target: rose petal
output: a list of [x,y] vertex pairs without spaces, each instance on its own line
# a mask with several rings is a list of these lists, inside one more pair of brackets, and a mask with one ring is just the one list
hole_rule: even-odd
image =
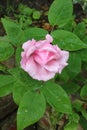
[[40,52],[36,51],[33,55],[34,59],[37,63],[41,65],[45,65],[46,64],[52,60],[55,60],[59,58],[58,55],[52,52],[46,51],[38,51]]
[[45,43],[43,47],[38,50],[41,51],[48,51],[56,53],[57,52],[55,48],[54,50],[54,48],[51,44],[47,43],[46,45]]
[[38,74],[37,72],[36,76],[32,77],[39,80],[46,81],[53,78],[55,75],[55,73],[53,72],[50,73],[50,72],[45,69],[45,68],[40,66],[38,69]]
[[48,56],[48,52],[43,51],[45,52],[40,52],[36,51],[38,52],[34,53],[33,58],[34,56],[34,60],[39,64],[42,65],[46,64],[47,61],[46,60]]
[[60,64],[59,68],[58,73],[61,74],[62,70],[69,64],[67,63],[63,64]]
[[53,40],[52,36],[48,34],[47,33],[46,38],[47,42],[51,43]]
[[28,58],[36,49],[36,47],[34,46],[32,46],[27,50],[26,55]]
[[67,62],[67,61],[69,57],[69,52],[67,51],[61,51],[62,58],[60,60],[61,63],[66,62]]
[[31,40],[29,40],[22,45],[22,48],[26,51],[33,46],[34,46],[34,45],[36,41],[33,39]]
[[55,72],[51,73],[48,71],[43,67],[38,64],[37,64],[34,62],[32,57],[31,57],[28,62],[27,62],[25,71],[28,72],[28,73],[32,78],[40,80],[46,81],[54,77],[55,73],[53,73]]
[[22,68],[24,69],[26,66],[27,58],[26,57],[26,53],[24,52],[22,52],[21,56],[22,54],[22,58],[20,62]]
[[45,65],[45,69],[51,72],[53,72],[57,73],[59,69],[59,64],[57,60],[53,60],[49,62]]
[[63,68],[68,65],[67,61],[69,57],[69,52],[65,51],[63,51],[56,45],[49,44],[53,41],[53,39],[48,33],[46,36],[46,40],[35,41],[34,39],[28,41],[24,43],[22,47],[24,50],[21,54],[21,56],[22,58],[20,63],[22,68],[33,78],[39,80],[47,81],[48,80],[54,77],[56,73],[61,73]]
[[38,72],[38,65],[34,62],[33,57],[30,57],[26,64],[25,71],[28,72],[31,77],[34,77]]
[[59,73],[61,73],[64,68],[68,65],[67,61],[69,57],[69,52],[67,51],[61,51],[61,55],[62,55],[59,61],[59,67],[60,65],[59,69]]

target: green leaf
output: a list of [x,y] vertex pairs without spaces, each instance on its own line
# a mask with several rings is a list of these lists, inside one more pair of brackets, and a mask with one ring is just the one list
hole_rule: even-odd
[[7,69],[7,67],[5,65],[1,64],[0,65],[0,72],[4,72],[5,73]]
[[42,82],[32,79],[26,72],[19,68],[12,68],[14,69],[10,69],[9,71],[12,76],[13,76],[16,81],[14,85],[13,93],[13,97],[16,104],[19,104],[22,99],[21,99],[26,92],[32,90],[38,90],[41,86],[42,88]]
[[68,23],[63,26],[63,28],[64,30],[72,32],[72,30],[75,25],[74,26],[75,23],[73,19],[72,17],[72,19],[68,21]]
[[78,23],[73,32],[81,39],[83,38],[86,32],[86,27],[84,22],[80,22],[79,25]]
[[84,109],[85,102],[79,100],[75,100],[73,103],[73,108],[76,109],[77,112],[81,112],[84,118],[87,120],[87,112],[85,108]]
[[73,122],[69,122],[64,128],[64,130],[77,130],[78,128],[78,123]]
[[26,15],[30,16],[32,13],[33,11],[34,10],[29,7],[25,5],[20,3],[18,9],[21,15],[22,14],[25,16]]
[[24,32],[25,37],[25,41],[30,40],[28,39],[33,39],[38,40],[45,39],[46,34],[47,34],[49,33],[45,30],[40,28],[33,27],[33,28],[26,29]]
[[26,72],[19,68],[13,68],[9,70],[9,72],[14,78],[19,84],[20,82],[20,85],[23,85],[24,84],[29,86],[29,82],[31,79],[31,78]]
[[17,47],[15,55],[16,63],[16,65],[20,67],[21,56],[22,48],[21,47]]
[[82,39],[82,40],[86,45],[87,43],[87,34],[85,34],[85,35]]
[[71,122],[78,123],[80,118],[78,114],[73,111],[71,115],[69,115],[69,119]]
[[70,82],[66,83],[65,82],[63,86],[62,84],[63,89],[69,94],[73,94],[77,92],[80,88],[81,87],[77,84],[72,82],[68,83]]
[[51,6],[49,10],[48,19],[50,23],[50,24],[54,26],[55,25],[62,26],[66,24],[72,17],[72,13],[73,9],[72,0],[66,0],[68,1],[64,0],[54,0],[54,1]]
[[72,78],[72,79],[78,74],[81,72],[81,57],[77,54],[79,53],[73,52],[71,52],[69,56],[68,65],[66,69],[67,69],[67,73],[69,74],[70,78]]
[[30,8],[26,6],[27,7],[22,8],[24,9],[22,10],[21,11],[22,14],[30,16],[33,12],[33,9]]
[[55,82],[49,81],[45,83],[42,89],[42,91],[47,100],[47,102],[59,112],[67,113],[71,113],[72,112],[71,108],[71,104],[68,96],[64,90],[61,88],[63,87],[61,87],[57,84],[53,83]]
[[41,81],[36,80],[31,78],[26,72],[19,68],[14,68],[9,70],[10,74],[14,77],[17,82],[21,84],[19,85],[25,85],[26,87],[26,84],[29,88],[29,90],[37,90],[43,86]]
[[0,97],[5,96],[12,92],[13,89],[13,85],[15,81],[13,77],[9,75],[0,75]]
[[77,112],[81,111],[82,105],[83,107],[83,102],[77,99],[73,102],[73,107]]
[[28,91],[23,97],[20,103],[20,104],[17,114],[17,124],[18,130],[22,130],[26,127],[35,123],[42,117],[45,111],[46,105],[45,99],[42,93],[41,92],[39,93],[32,92]]
[[2,61],[6,60],[11,57],[14,53],[14,49],[10,43],[1,41],[0,44],[0,61]]
[[81,112],[82,114],[85,119],[87,120],[87,111],[83,108],[82,107]]
[[78,129],[79,121],[79,115],[77,113],[73,112],[70,116],[69,114],[69,123],[65,125],[64,130],[77,130]]
[[64,69],[61,74],[57,75],[57,78],[56,79],[61,82],[61,81],[65,83],[69,80],[70,77],[69,76],[66,70],[67,69]]
[[23,32],[18,24],[13,21],[5,19],[6,18],[2,18],[1,20],[5,29],[7,35],[9,40],[13,45],[17,46],[21,45],[24,41],[24,36]]
[[58,44],[58,46],[62,49],[70,51],[74,51],[79,50],[85,48],[87,48],[87,45],[80,40],[76,35],[71,32],[63,30],[57,30],[53,32],[52,31],[52,35],[54,40],[53,42],[56,44]]
[[87,49],[83,49],[78,52],[78,53],[81,58],[82,61],[87,62]]
[[34,11],[32,16],[34,20],[35,19],[40,19],[41,13],[40,11]]
[[19,105],[22,98],[24,94],[28,91],[29,91],[30,87],[29,89],[28,85],[21,83],[20,84],[17,80],[14,84],[13,93],[13,98],[16,104]]
[[7,35],[3,35],[5,36],[0,36],[0,41],[5,42],[9,42]]
[[87,84],[83,86],[81,90],[80,95],[82,99],[86,99],[87,101]]
[[81,115],[80,122],[80,123],[83,128],[83,130],[87,130],[87,120],[82,116]]

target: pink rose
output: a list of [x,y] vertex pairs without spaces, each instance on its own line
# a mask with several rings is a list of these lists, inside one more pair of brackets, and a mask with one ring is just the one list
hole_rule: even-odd
[[20,63],[22,68],[23,69],[33,78],[39,80],[46,81],[54,77],[56,73],[61,73],[61,71],[62,71],[64,67],[68,65],[67,61],[69,57],[69,53],[68,51],[64,51],[60,49],[57,45],[53,45],[51,44],[53,40],[53,39],[48,33],[46,36],[46,40],[43,40],[37,41],[33,39],[28,41],[24,43],[22,47],[24,51],[21,54],[22,58]]

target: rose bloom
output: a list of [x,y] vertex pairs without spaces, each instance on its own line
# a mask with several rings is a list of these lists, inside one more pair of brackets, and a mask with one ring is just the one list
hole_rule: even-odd
[[51,44],[53,40],[53,39],[48,33],[45,40],[41,40],[37,41],[33,39],[28,41],[23,44],[22,49],[23,47],[23,52],[21,54],[21,58],[22,56],[21,60],[20,65],[21,63],[21,68],[25,71],[33,78],[39,80],[46,81],[54,77],[56,73],[61,73],[64,67],[68,65],[67,61],[69,57],[69,53],[68,51],[64,51],[60,49],[57,45],[53,45]]

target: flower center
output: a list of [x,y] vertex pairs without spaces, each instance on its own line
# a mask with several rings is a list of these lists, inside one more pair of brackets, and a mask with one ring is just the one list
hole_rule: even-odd
[[44,65],[48,63],[49,61],[54,60],[57,58],[54,52],[51,52],[43,50],[44,51],[35,51],[33,55],[33,57],[35,61],[36,62],[41,65]]

